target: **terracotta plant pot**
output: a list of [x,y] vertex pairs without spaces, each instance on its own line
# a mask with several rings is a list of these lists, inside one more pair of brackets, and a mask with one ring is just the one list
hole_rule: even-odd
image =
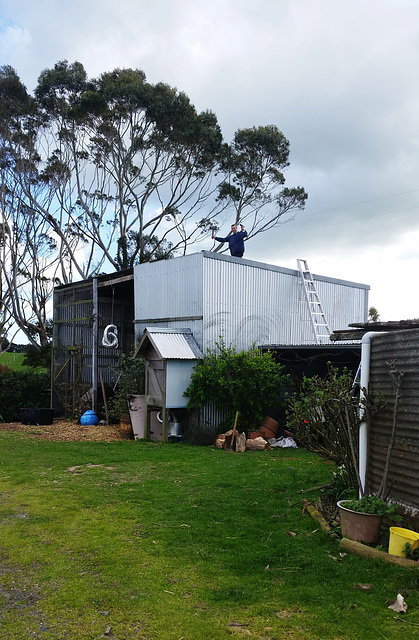
[[277,433],[271,429],[263,425],[261,425],[260,430],[260,432],[265,439],[270,439],[275,438],[277,437]]
[[346,500],[340,500],[337,504],[340,510],[341,528],[342,536],[355,541],[374,544],[378,542],[383,517],[375,514],[362,513],[354,511],[345,507]]
[[259,437],[263,437],[261,431],[250,431],[249,434],[249,439],[255,439]]
[[279,422],[268,416],[265,416],[262,421],[262,423],[261,427],[265,427],[269,429],[274,433],[276,434],[279,428]]

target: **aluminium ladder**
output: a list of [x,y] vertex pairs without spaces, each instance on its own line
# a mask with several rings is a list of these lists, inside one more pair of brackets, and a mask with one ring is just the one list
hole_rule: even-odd
[[311,273],[306,260],[297,259],[297,262],[305,294],[315,338],[317,344],[330,343],[330,329]]

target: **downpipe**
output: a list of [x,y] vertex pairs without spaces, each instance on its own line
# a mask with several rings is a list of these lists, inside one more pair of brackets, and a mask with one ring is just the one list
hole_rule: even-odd
[[374,336],[381,332],[370,331],[364,334],[361,343],[361,362],[360,385],[360,418],[361,420],[359,430],[359,450],[358,459],[359,475],[361,486],[359,494],[360,499],[365,493],[367,473],[368,445],[369,426],[364,402],[368,395],[370,374],[371,346],[372,340]]

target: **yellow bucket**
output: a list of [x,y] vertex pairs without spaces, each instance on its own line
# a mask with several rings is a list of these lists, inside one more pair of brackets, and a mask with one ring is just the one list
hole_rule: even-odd
[[403,550],[406,543],[408,543],[411,545],[412,551],[419,547],[419,533],[404,528],[396,527],[390,527],[389,554],[401,557],[405,557]]

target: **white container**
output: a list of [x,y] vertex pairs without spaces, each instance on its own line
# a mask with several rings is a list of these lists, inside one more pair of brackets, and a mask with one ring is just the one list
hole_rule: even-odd
[[145,416],[146,406],[145,395],[132,395],[129,404],[129,409],[132,428],[135,440],[141,439],[145,439]]

